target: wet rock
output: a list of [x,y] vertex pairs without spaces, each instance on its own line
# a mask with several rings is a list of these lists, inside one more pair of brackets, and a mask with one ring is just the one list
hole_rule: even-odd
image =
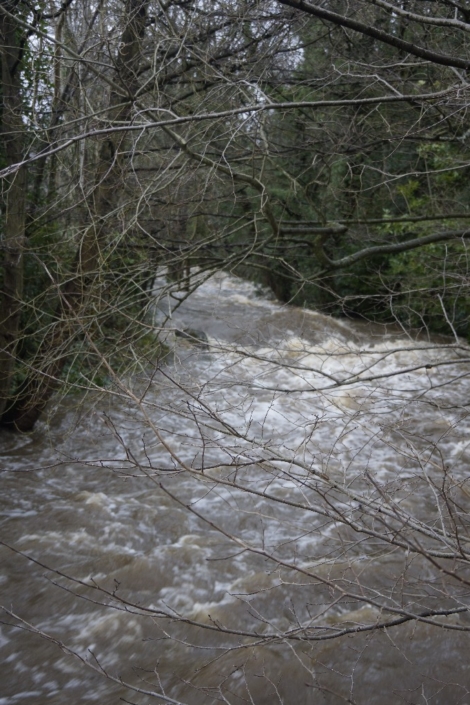
[[206,334],[203,330],[195,328],[183,328],[185,329],[175,331],[175,335],[179,337],[183,338],[194,345],[207,350],[209,349],[209,345],[208,338]]

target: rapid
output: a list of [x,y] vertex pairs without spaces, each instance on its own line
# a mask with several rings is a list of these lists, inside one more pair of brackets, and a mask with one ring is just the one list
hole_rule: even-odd
[[[163,364],[143,360],[138,371],[120,381],[111,379],[107,392],[59,400],[30,435],[1,432],[0,633],[0,705],[58,705],[65,702],[210,704],[295,705],[350,702],[365,705],[407,703],[470,704],[468,654],[470,454],[470,350],[463,341],[412,337],[397,327],[390,330],[278,304],[252,284],[221,272],[205,278],[192,294],[156,291],[155,324],[171,353]],[[204,331],[200,341],[190,331]]]

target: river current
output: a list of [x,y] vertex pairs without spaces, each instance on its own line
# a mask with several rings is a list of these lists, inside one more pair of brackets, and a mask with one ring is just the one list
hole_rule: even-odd
[[[467,545],[470,495],[470,351],[463,341],[416,339],[398,328],[386,330],[276,303],[251,284],[219,272],[190,294],[156,292],[155,327],[166,326],[162,335],[172,353],[158,367],[147,359],[124,381],[111,380],[107,393],[59,400],[30,435],[1,434],[0,659],[0,705],[59,705],[65,702],[214,704],[297,705],[324,703],[470,705]],[[174,331],[204,330],[208,343],[179,336]],[[400,617],[403,622],[377,629],[373,627]]]

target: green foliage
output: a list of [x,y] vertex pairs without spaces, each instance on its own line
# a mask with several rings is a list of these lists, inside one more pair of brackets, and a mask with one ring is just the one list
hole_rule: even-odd
[[450,335],[454,333],[470,338],[470,296],[467,283],[469,274],[469,250],[466,241],[430,244],[420,249],[402,253],[391,259],[385,281],[391,291],[395,292],[393,299],[393,311],[398,320],[406,325],[414,328],[425,327],[429,330]]
[[106,389],[113,385],[115,376],[120,378],[127,377],[140,373],[148,366],[158,364],[168,353],[167,347],[159,341],[156,334],[148,328],[135,329],[131,332],[128,328],[124,335],[118,343],[118,330],[105,325],[100,334],[94,334],[91,345],[89,339],[84,338],[78,339],[70,352],[70,358],[64,371],[64,380],[67,385],[67,391],[81,391],[85,389]]
[[[165,349],[157,340],[147,315],[150,299],[147,287],[153,273],[147,250],[134,246],[142,243],[129,242],[121,247],[114,247],[99,271],[78,320],[70,325],[70,339],[67,344],[67,355],[71,355],[66,365],[64,377],[68,389],[88,387],[108,387],[112,379],[107,364],[116,374],[133,373],[146,361],[154,361],[165,355]],[[30,239],[25,259],[25,283],[15,385],[18,389],[30,373],[31,366],[36,364],[44,339],[51,335],[62,314],[64,283],[72,276],[76,245],[73,233],[61,232],[59,223],[36,228]]]

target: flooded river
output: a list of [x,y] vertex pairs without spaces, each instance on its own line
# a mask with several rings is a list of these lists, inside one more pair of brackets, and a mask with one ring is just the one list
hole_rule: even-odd
[[[470,351],[463,343],[416,340],[396,329],[388,331],[277,304],[247,283],[219,272],[186,298],[183,293],[157,296],[155,321],[172,352],[160,366],[147,359],[127,381],[112,380],[107,394],[59,402],[31,434],[22,436],[2,432],[0,591],[2,606],[0,640],[0,704],[146,703],[297,705],[324,703],[470,705],[469,633],[470,383]],[[199,341],[191,330],[205,332]]]

